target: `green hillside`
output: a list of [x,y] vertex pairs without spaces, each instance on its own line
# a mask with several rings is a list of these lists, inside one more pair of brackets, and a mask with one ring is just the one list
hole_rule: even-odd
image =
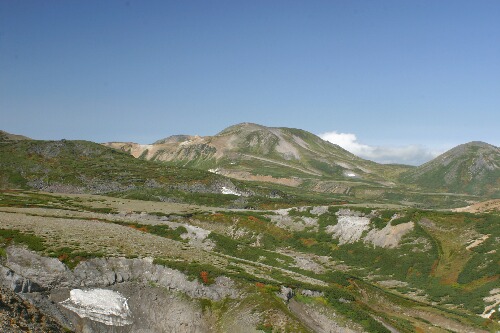
[[398,176],[412,167],[401,165],[383,165],[360,158],[340,147],[324,140],[313,134],[303,130],[290,128],[276,128],[248,123],[244,123],[229,127],[214,136],[204,137],[182,135],[172,136],[149,145],[142,145],[131,143],[110,143],[106,145],[129,153],[141,159],[159,161],[170,165],[185,166],[214,172],[232,178],[261,182],[270,182],[317,192],[347,194],[355,187],[366,186],[390,189],[394,187]]
[[401,175],[401,182],[416,185],[423,189],[434,191],[456,193],[465,193],[475,195],[500,198],[500,148],[481,142],[471,142],[466,144],[460,145],[448,151],[429,162],[417,168],[407,171]]
[[126,153],[91,142],[63,140],[59,141],[19,140],[0,142],[0,188],[34,189],[43,191],[61,193],[83,193],[102,194],[146,200],[190,203],[214,206],[225,206],[238,208],[266,206],[270,205],[287,206],[298,203],[331,202],[336,199],[328,195],[323,197],[300,192],[288,193],[278,187],[255,184],[230,179],[207,171],[134,158]]

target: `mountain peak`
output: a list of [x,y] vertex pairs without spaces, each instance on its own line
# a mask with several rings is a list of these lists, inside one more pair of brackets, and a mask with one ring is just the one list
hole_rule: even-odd
[[402,175],[403,181],[419,185],[425,188],[437,191],[442,191],[480,195],[497,193],[500,182],[500,148],[484,142],[478,141],[474,141],[459,145],[449,150],[432,160]]
[[238,124],[232,125],[224,129],[215,136],[233,134],[231,133],[236,133],[242,131],[266,130],[270,129],[270,128],[259,124],[247,122],[243,122]]
[[459,145],[447,151],[428,163],[437,163],[434,161],[441,161],[459,158],[464,159],[477,158],[481,156],[495,154],[500,154],[500,148],[484,142],[480,141],[473,141],[463,144]]
[[458,146],[458,147],[462,146],[471,147],[476,147],[492,149],[497,149],[499,148],[491,144],[481,141],[472,141]]

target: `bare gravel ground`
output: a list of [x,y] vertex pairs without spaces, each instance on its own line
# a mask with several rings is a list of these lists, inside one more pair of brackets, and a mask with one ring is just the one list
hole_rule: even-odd
[[500,211],[500,199],[492,199],[494,200],[490,200],[473,204],[469,206],[455,209],[452,211],[459,212],[480,213],[489,212]]
[[[96,208],[112,208],[119,212],[158,212],[168,214],[181,214],[190,213],[201,210],[210,211],[220,210],[219,208],[205,207],[194,205],[178,203],[157,202],[151,201],[135,200],[102,196],[89,194],[64,194],[63,196],[81,200],[81,204]],[[57,195],[53,193],[45,193],[51,195]]]
[[[208,258],[208,254],[181,242],[157,236],[127,227],[97,220],[90,220],[48,217],[28,215],[24,213],[0,212],[0,228],[15,229],[32,233],[47,240],[49,249],[65,246],[76,248],[90,252],[101,252],[110,256],[168,257],[174,257],[189,260],[214,260],[214,258]],[[47,210],[48,214],[53,210]]]

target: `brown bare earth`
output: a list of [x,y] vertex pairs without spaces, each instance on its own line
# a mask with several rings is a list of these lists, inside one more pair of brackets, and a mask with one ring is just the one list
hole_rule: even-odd
[[468,206],[455,209],[452,211],[459,212],[480,213],[498,211],[500,211],[500,199],[492,199],[494,200],[490,200],[482,202],[475,203],[471,205]]

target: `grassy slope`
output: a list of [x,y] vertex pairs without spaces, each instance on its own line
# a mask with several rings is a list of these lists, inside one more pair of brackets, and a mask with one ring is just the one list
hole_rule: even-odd
[[[232,183],[226,178],[206,171],[177,166],[169,166],[158,162],[136,159],[126,153],[87,141],[43,141],[27,140],[19,141],[0,142],[0,188],[39,189],[52,192],[87,193],[97,193],[146,200],[164,200],[214,206],[252,207],[257,208],[264,205],[277,207],[295,205],[301,203],[328,203],[336,200],[331,196],[306,195],[299,193],[288,194],[280,188],[266,185],[237,181],[232,182],[240,189],[256,194],[244,200],[234,195],[220,194],[220,187]],[[278,198],[273,199],[267,198],[271,193],[278,194]]]
[[74,186],[88,188],[88,182],[99,182],[105,184],[114,184],[122,188],[142,186],[148,181],[155,181],[163,185],[196,182],[209,183],[218,177],[203,171],[164,166],[159,164],[135,159],[129,155],[91,142],[83,141],[34,141],[30,140],[7,143],[0,143],[0,168],[2,175],[1,181],[4,187],[15,186],[22,188],[28,188],[30,183],[38,182],[48,185],[64,184]]

